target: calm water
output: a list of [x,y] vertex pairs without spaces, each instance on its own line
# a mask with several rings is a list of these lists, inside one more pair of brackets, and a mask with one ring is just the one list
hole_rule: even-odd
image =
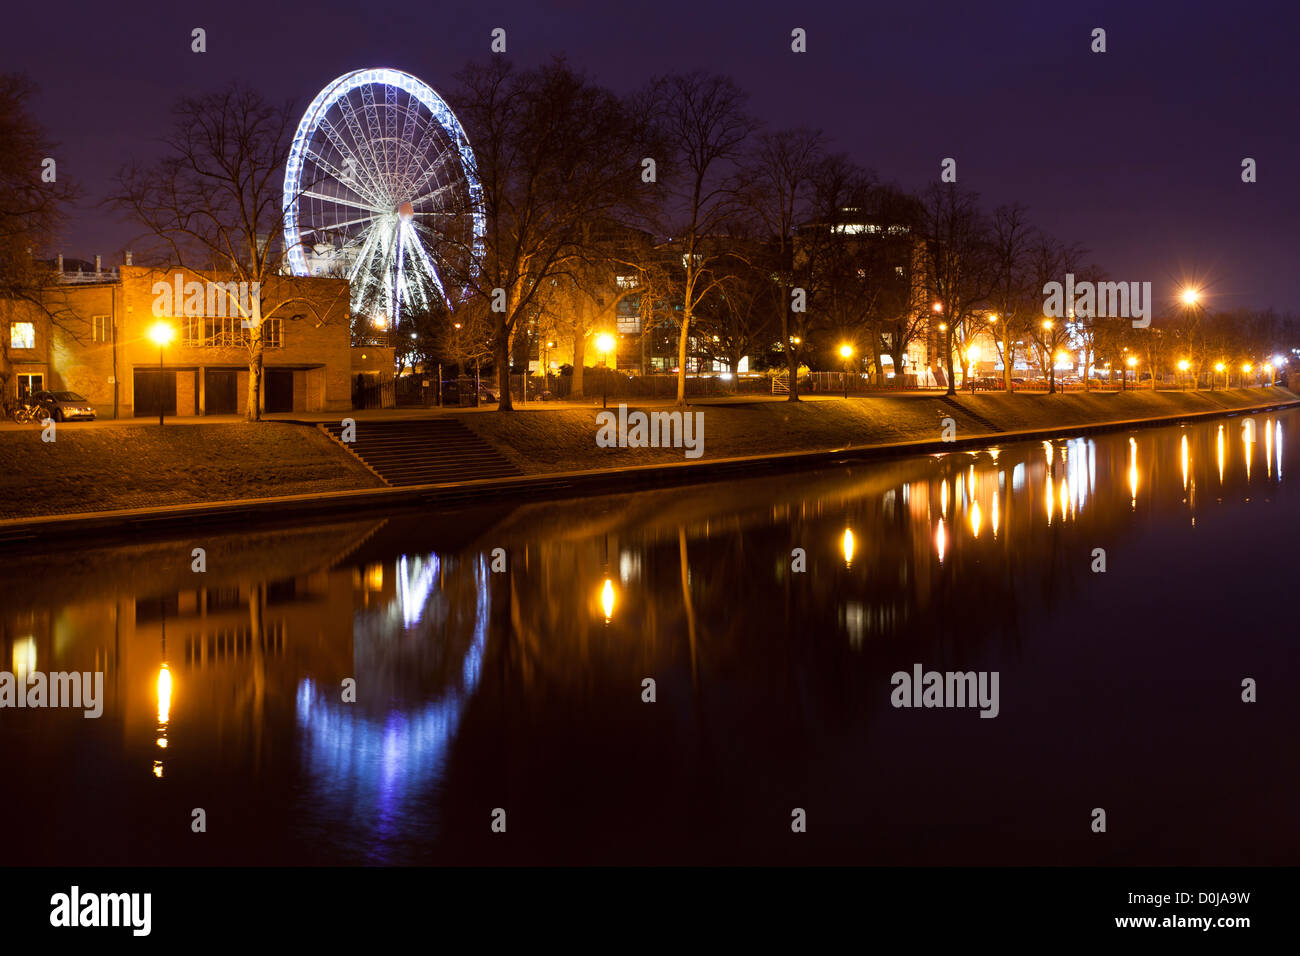
[[[97,721],[73,711],[0,710],[0,863],[441,863],[445,862],[1300,863],[1295,736],[1300,725],[1296,558],[1300,557],[1300,412],[1075,440],[1034,443],[663,491],[366,520],[0,558],[1,671],[105,671],[105,711]],[[999,672],[999,716],[982,720],[976,709],[894,709],[890,675],[918,663],[928,669]],[[190,571],[193,547],[206,548],[207,573]],[[1245,677],[1258,680],[1258,703],[1241,702]],[[1107,810],[1107,833],[1090,832],[1094,807]],[[807,833],[791,833],[793,808],[807,811]],[[206,810],[207,833],[191,833],[192,809]],[[492,833],[493,809],[506,810],[506,833]],[[356,679],[357,702],[341,701],[344,679]],[[643,679],[655,680],[656,702],[642,702]],[[494,548],[507,552],[506,570],[493,573]],[[806,553],[806,572],[791,570],[795,548]],[[1106,573],[1092,571],[1096,548],[1105,549]]]

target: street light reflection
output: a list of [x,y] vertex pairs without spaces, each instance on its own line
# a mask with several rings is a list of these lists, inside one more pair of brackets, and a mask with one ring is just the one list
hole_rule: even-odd
[[606,623],[609,623],[612,619],[616,601],[615,590],[611,579],[606,578],[603,585],[601,600],[601,604],[604,614]]

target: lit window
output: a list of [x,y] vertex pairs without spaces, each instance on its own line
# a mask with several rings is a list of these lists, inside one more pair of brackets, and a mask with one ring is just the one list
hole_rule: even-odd
[[34,323],[26,322],[11,322],[10,347],[14,349],[35,349],[35,328]]
[[98,342],[107,342],[111,341],[113,328],[112,323],[112,317],[108,315],[97,315],[92,317],[93,329],[93,341]]

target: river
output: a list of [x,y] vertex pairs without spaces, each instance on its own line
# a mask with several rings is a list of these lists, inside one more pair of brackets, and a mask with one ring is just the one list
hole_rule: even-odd
[[[1300,410],[1162,427],[571,501],[527,501],[444,511],[0,555],[1,667],[17,675],[74,671],[104,674],[101,717],[73,709],[0,709],[2,859],[9,864],[843,863],[1292,864],[1300,861],[1296,807],[1300,669],[1296,603]],[[933,708],[897,689],[919,670],[996,676],[996,700]]]

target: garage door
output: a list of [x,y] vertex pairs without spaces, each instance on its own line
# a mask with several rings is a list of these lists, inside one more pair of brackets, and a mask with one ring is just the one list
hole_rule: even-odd
[[142,370],[134,370],[133,393],[134,397],[133,410],[134,417],[155,417],[159,415],[161,405],[163,414],[175,416],[177,406],[176,371]]
[[293,401],[293,370],[275,369],[267,369],[265,385],[265,406],[267,412],[294,412]]
[[228,414],[236,414],[238,409],[237,390],[238,372],[234,370],[216,369],[206,369],[205,374],[205,386],[204,395],[205,413],[209,415]]

